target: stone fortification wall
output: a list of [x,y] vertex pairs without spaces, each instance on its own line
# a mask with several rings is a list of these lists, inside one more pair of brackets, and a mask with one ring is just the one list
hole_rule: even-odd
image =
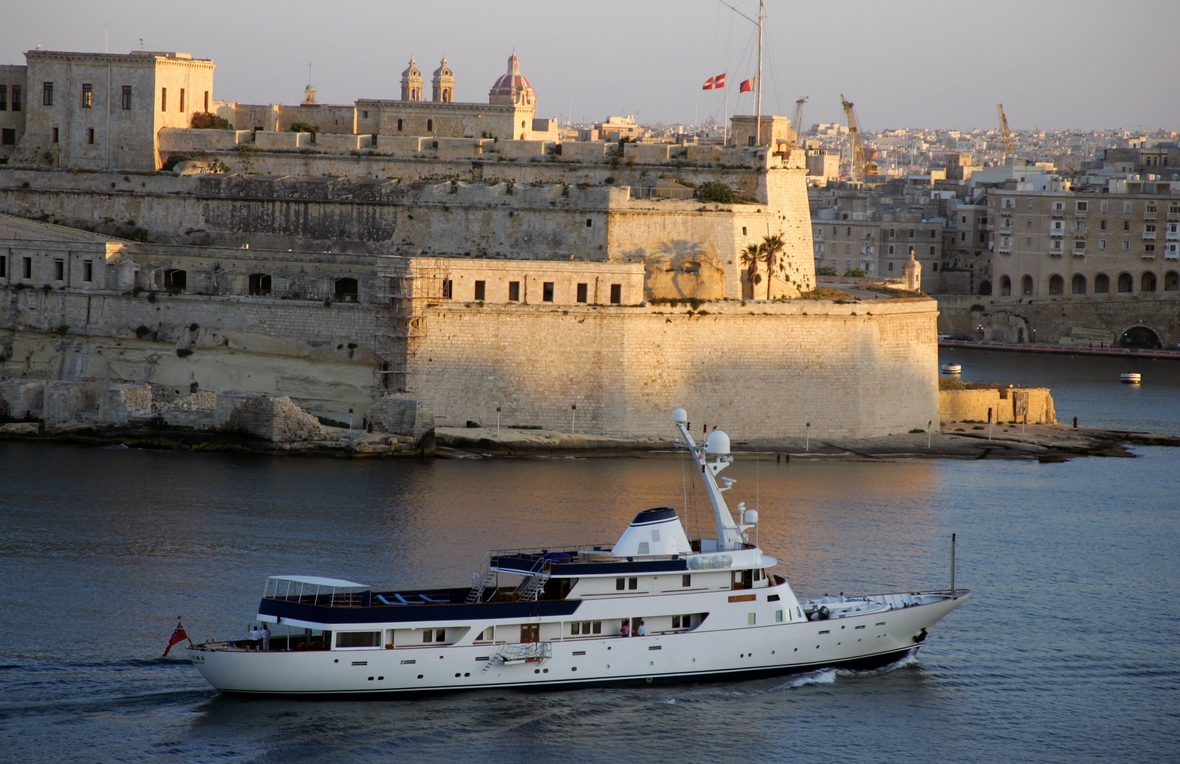
[[575,431],[627,435],[648,435],[666,432],[672,408],[687,406],[694,421],[723,427],[736,438],[803,436],[810,421],[812,437],[870,437],[922,428],[938,417],[936,312],[933,300],[912,298],[857,306],[803,301],[775,304],[713,303],[700,312],[656,307],[639,309],[525,310],[502,305],[456,311],[439,305],[426,314],[428,330],[415,349],[408,385],[412,394],[430,398],[440,425],[462,426],[469,420],[492,422],[499,405],[503,424],[569,430],[572,420]]
[[313,413],[346,421],[348,408],[366,408],[372,397],[374,317],[373,306],[258,298],[226,298],[183,295],[142,295],[25,290],[0,292],[0,378],[93,379],[157,383],[179,391],[230,389],[290,396]]
[[512,183],[421,182],[223,176],[171,177],[0,171],[0,209],[31,217],[43,216],[126,236],[140,226],[153,241],[194,245],[263,246],[278,250],[323,248],[334,252],[408,254],[601,261],[645,262],[649,298],[736,298],[755,296],[740,260],[742,251],[771,233],[783,235],[786,244],[770,295],[793,296],[814,285],[814,264],[805,188],[800,170],[783,169],[764,190],[776,203],[721,205],[652,197],[633,198],[631,187],[601,186],[580,187],[557,183],[535,186]]
[[1080,345],[1116,343],[1123,333],[1136,327],[1146,327],[1158,336],[1164,349],[1174,349],[1180,345],[1180,292],[1160,292],[1153,294],[1115,294],[1084,298],[1071,296],[1068,300],[1045,299],[1006,301],[971,295],[938,297],[940,311],[939,330],[945,333],[965,334],[977,339],[980,335],[979,327],[983,326],[983,338],[992,341],[1052,343]]
[[939,413],[941,422],[988,422],[990,411],[992,423],[1023,423],[1027,415],[1027,424],[1056,424],[1056,419],[1054,403],[1048,388],[988,388],[986,389],[948,390],[939,392]]

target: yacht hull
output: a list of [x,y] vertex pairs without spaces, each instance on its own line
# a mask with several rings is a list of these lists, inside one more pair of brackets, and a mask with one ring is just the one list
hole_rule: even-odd
[[609,637],[555,640],[549,643],[549,657],[506,663],[496,658],[498,645],[476,644],[409,648],[288,652],[275,650],[254,652],[198,645],[185,653],[211,685],[226,693],[281,696],[388,695],[496,688],[555,688],[750,679],[832,668],[874,669],[897,661],[919,649],[927,630],[967,599],[966,592],[927,604],[823,620],[629,637]]

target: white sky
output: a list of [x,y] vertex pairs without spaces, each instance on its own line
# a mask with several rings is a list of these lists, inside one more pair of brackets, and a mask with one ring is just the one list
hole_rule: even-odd
[[[24,63],[23,52],[40,44],[47,49],[102,52],[107,27],[111,53],[138,49],[183,51],[216,61],[215,98],[252,103],[298,103],[312,62],[319,103],[350,103],[358,98],[398,98],[400,73],[413,53],[428,80],[444,51],[456,75],[456,101],[483,102],[514,47],[538,95],[538,117],[570,117],[595,121],[611,114],[636,114],[641,121],[689,122],[723,114],[723,91],[701,91],[703,80],[725,70],[729,76],[730,111],[752,112],[749,94],[738,101],[737,82],[753,73],[752,25],[712,0],[600,0],[404,1],[210,0],[7,0],[0,32],[0,63]],[[1180,0],[831,0],[807,3],[768,0],[766,84],[763,111],[790,116],[797,97],[810,96],[803,124],[842,121],[840,93],[854,101],[864,130],[896,127],[994,128],[996,103],[1003,101],[1012,129],[1180,128]],[[732,1],[750,16],[756,14],[757,0]]]

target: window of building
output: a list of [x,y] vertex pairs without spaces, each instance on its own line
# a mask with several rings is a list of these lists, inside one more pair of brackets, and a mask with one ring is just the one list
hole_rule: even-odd
[[54,259],[54,281],[64,281],[64,260],[60,259]]
[[43,82],[43,106],[53,106],[53,91],[54,87],[52,82]]
[[397,131],[403,131],[403,119],[398,119],[397,122]]
[[1052,208],[1054,212],[1059,212],[1064,210],[1064,201],[1055,201]]
[[32,279],[32,258],[27,256],[22,258],[23,279]]
[[1075,231],[1080,233],[1085,232],[1086,228],[1086,220],[1076,220],[1075,223]]
[[476,280],[474,288],[474,299],[478,301],[482,301],[486,299],[486,281],[482,280]]
[[1128,201],[1124,201],[1123,206],[1123,210],[1124,214],[1130,214],[1132,211],[1132,202]]
[[542,282],[542,302],[554,302],[554,282]]
[[1086,279],[1084,275],[1080,274],[1073,275],[1073,278],[1071,284],[1071,293],[1077,295],[1082,295],[1086,294]]
[[888,254],[890,255],[894,255],[895,253],[895,245],[890,244],[889,246],[888,244]]
[[257,296],[267,296],[271,294],[272,288],[272,278],[270,274],[258,273],[248,275],[248,291],[250,295]]
[[179,110],[181,113],[185,112],[186,102],[186,92],[184,88],[181,87],[179,97]]
[[1176,215],[1180,214],[1180,204],[1170,204],[1168,212],[1169,215]]
[[16,142],[16,130],[13,128],[3,128],[0,134],[0,145],[14,146]]
[[1033,293],[1033,278],[1029,275],[1022,276],[1021,285],[1021,291],[1023,296],[1031,296]]
[[1084,212],[1088,210],[1088,201],[1077,201],[1076,204],[1076,210],[1079,212]]
[[452,299],[453,293],[453,281],[450,279],[445,279],[442,283],[442,299]]
[[1100,212],[1105,213],[1109,211],[1109,201],[1100,201]]
[[589,228],[590,226],[591,228],[593,222],[591,218],[587,218],[585,222],[585,226]]
[[1127,273],[1123,273],[1118,276],[1117,285],[1117,291],[1120,293],[1130,293],[1133,288],[1133,280],[1131,275]]
[[1110,281],[1108,276],[1104,274],[1096,274],[1094,281],[1094,294],[1105,293],[1109,293],[1110,289]]
[[132,87],[124,85],[121,92],[121,109],[126,110],[130,110],[132,107]]
[[340,301],[357,302],[359,296],[357,279],[349,277],[334,280],[334,291],[335,299]]
[[93,105],[93,91],[92,84],[88,83],[82,83],[81,100],[81,108],[91,108]]
[[89,144],[95,144],[95,132],[94,128],[87,128],[86,135],[86,142]]
[[1006,274],[1000,278],[1000,290],[1001,296],[1011,296],[1011,280]]
[[1010,198],[1004,198],[1002,204],[1002,208],[1007,209],[1012,209],[1014,205],[1013,204],[1013,200]]
[[747,228],[748,227],[744,226],[742,228],[742,235],[744,236],[748,235],[747,232]]
[[209,91],[204,91],[203,102],[203,111],[207,113],[209,110],[209,95],[210,97]]
[[1130,222],[1125,220],[1124,222],[1123,220],[1123,231],[1125,232],[1129,232],[1130,230]]
[[934,240],[937,236],[937,232],[934,228],[929,231],[929,237]]
[[187,272],[180,269],[169,269],[164,272],[164,288],[171,291],[184,291],[187,287]]
[[166,113],[167,109],[167,88],[161,88],[161,111]]
[[851,227],[846,227],[846,236],[851,236]]
[[932,244],[929,248],[929,255],[933,257],[936,253],[936,247]]
[[15,85],[12,88],[12,111],[17,112],[22,111],[22,90],[21,86]]
[[961,242],[965,242],[967,237],[967,233],[964,231],[965,232],[960,232],[960,240]]
[[1104,220],[1100,220],[1100,230],[1104,231],[1107,230],[1107,221],[1103,219]]
[[7,278],[7,256],[3,255],[0,255],[0,278]]
[[8,94],[7,85],[0,84],[0,111],[4,111],[7,110],[8,98]]
[[1144,245],[1145,254],[1149,255],[1153,255],[1155,250],[1155,243],[1148,243]]
[[1146,206],[1145,211],[1145,215],[1155,215],[1157,212],[1157,205],[1153,202],[1149,202]]
[[59,143],[60,132],[58,127],[52,127],[52,143]]
[[1129,251],[1130,248],[1129,241],[1125,240],[1124,239],[1121,243],[1122,247],[1121,247],[1123,251]]
[[1059,295],[1063,294],[1064,281],[1061,276],[1056,274],[1050,277],[1048,286],[1050,295]]
[[427,123],[427,131],[432,133],[433,129],[433,120],[428,118]]
[[621,284],[612,284],[610,288],[610,304],[621,304]]
[[1099,250],[1105,250],[1106,248],[1106,240],[1104,239],[1100,239],[1098,243],[1099,243]]
[[576,286],[576,301],[580,303],[588,303],[588,283],[578,283]]
[[508,301],[520,301],[520,281],[510,281],[508,285]]
[[892,262],[888,262],[887,267],[887,271],[892,272],[894,269],[894,263]]
[[933,272],[938,272],[938,263],[933,263]]

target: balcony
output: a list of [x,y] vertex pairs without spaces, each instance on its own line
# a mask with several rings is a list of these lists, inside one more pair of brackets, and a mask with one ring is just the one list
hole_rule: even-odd
[[1146,241],[1147,240],[1156,240],[1156,231],[1144,231],[1142,234],[1142,239]]

